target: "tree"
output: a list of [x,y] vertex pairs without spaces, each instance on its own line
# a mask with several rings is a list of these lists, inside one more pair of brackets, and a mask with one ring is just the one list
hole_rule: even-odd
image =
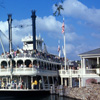
[[[55,16],[57,16],[61,15],[61,10],[64,10],[63,6],[62,5],[62,4],[58,4],[58,3],[59,2],[55,3],[56,10],[55,11],[53,14]],[[61,2],[62,3],[63,3],[64,0],[60,0]]]

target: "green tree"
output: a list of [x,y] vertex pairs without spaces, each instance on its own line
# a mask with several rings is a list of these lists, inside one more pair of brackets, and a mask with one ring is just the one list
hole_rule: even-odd
[[[56,10],[55,11],[53,14],[54,16],[58,16],[61,15],[61,10],[65,10],[64,9],[63,7],[61,3],[60,5],[58,1],[57,3],[55,3]],[[60,1],[62,4],[64,0],[60,0]]]

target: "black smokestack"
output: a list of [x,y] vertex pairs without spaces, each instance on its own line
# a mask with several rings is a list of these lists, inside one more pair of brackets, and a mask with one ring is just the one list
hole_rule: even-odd
[[8,16],[8,26],[9,38],[9,53],[11,53],[12,47],[12,15],[10,13]]
[[36,26],[35,22],[36,18],[35,11],[36,13],[35,9],[33,12],[32,10],[32,17],[31,15],[32,21],[32,26],[33,38],[33,50],[36,50]]

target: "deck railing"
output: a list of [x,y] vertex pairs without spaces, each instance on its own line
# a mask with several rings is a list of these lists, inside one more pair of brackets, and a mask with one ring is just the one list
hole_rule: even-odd
[[59,74],[62,75],[72,76],[77,75],[84,75],[93,74],[97,74],[97,69],[86,69],[84,73],[83,72],[84,69],[75,70],[71,69],[67,70],[61,69],[60,71],[59,69]]
[[96,69],[86,69],[86,74],[96,74]]
[[11,75],[11,71],[12,71],[12,74],[15,75],[57,75],[57,71],[47,70],[45,70],[37,68],[14,68],[11,70],[11,68],[6,68],[8,69],[0,69],[0,73],[1,77],[3,75]]

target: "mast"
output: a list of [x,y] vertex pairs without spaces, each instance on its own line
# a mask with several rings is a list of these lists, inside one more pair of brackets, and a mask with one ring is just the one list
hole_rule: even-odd
[[36,18],[35,11],[36,13],[35,9],[34,12],[32,9],[32,17],[31,15],[32,21],[32,26],[33,38],[33,50],[36,50],[36,23],[35,25]]
[[12,45],[12,17],[11,19],[12,15],[10,13],[8,16],[8,25],[9,37],[9,52],[11,55]]
[[11,76],[10,75],[11,80],[10,80],[12,83],[12,70],[13,72],[12,63],[12,59],[11,55],[12,49],[12,17],[11,19],[12,15],[10,13],[8,16],[8,24],[9,36],[9,51],[10,57],[9,55],[10,60],[10,64]]

